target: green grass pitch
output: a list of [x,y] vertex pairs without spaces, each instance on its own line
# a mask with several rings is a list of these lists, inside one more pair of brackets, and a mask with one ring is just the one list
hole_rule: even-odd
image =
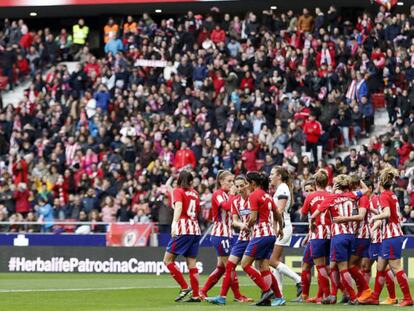
[[[0,311],[6,311],[10,310],[17,311],[50,311],[63,310],[67,311],[106,310],[112,311],[133,310],[205,311],[221,309],[236,310],[247,310],[258,309],[247,304],[233,303],[231,290],[227,299],[228,303],[225,307],[211,305],[205,302],[197,304],[176,303],[172,301],[178,293],[178,287],[170,276],[108,274],[104,275],[90,274],[27,274],[0,274]],[[333,309],[338,310],[367,308],[372,310],[380,308],[385,309],[395,308],[392,306],[322,306],[311,304],[297,304],[288,302],[287,306],[281,307],[289,311],[311,310],[315,308],[329,310]],[[244,276],[240,276],[241,293],[256,299],[259,297],[259,289],[253,285],[251,280]],[[284,293],[288,301],[295,297],[296,287],[288,280],[284,287]],[[208,295],[216,295],[220,288],[216,286]],[[310,293],[315,294],[316,287],[314,282]],[[411,280],[411,287],[414,291],[414,280]],[[203,276],[200,281],[202,285],[206,278]],[[402,294],[397,289],[398,297]],[[383,290],[384,298],[387,290]]]

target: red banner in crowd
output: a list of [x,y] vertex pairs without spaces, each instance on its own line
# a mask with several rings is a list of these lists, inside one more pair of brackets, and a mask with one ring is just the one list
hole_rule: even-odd
[[[57,6],[68,5],[66,6],[75,5],[84,5],[107,4],[122,4],[157,3],[163,3],[186,2],[201,2],[204,0],[0,0],[0,6],[4,7],[25,6]],[[231,1],[229,0],[217,0],[220,1]]]
[[108,231],[106,235],[106,242],[107,246],[137,247],[142,247],[147,246],[149,237],[152,231],[153,224],[110,224]]

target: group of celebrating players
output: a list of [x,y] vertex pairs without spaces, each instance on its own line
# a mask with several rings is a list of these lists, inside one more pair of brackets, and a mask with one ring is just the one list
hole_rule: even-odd
[[[333,304],[337,302],[338,288],[343,292],[343,302],[349,304],[379,304],[379,298],[385,283],[389,296],[382,304],[397,304],[394,279],[396,279],[404,296],[398,306],[413,306],[407,275],[402,268],[401,259],[403,236],[401,228],[398,200],[391,189],[399,172],[391,167],[384,168],[379,177],[378,195],[374,193],[373,185],[362,182],[357,176],[339,175],[335,177],[332,192],[327,191],[328,173],[320,169],[304,186],[306,197],[301,212],[309,218],[309,232],[307,236],[301,277],[280,261],[284,247],[289,247],[292,239],[292,226],[289,213],[293,200],[293,195],[289,172],[280,165],[272,169],[270,177],[260,172],[249,172],[244,176],[235,177],[230,171],[220,171],[217,177],[217,188],[212,197],[213,227],[210,240],[217,253],[217,267],[209,276],[204,287],[200,289],[196,264],[201,235],[197,217],[200,212],[199,196],[192,186],[193,176],[188,170],[181,171],[172,194],[174,214],[171,232],[172,236],[163,261],[181,288],[175,301],[192,302],[206,301],[218,305],[225,305],[228,291],[231,287],[236,302],[253,302],[253,300],[241,294],[235,268],[240,263],[244,271],[261,290],[261,295],[255,306],[279,306],[287,304],[282,294],[283,275],[293,278],[297,287],[298,302]],[[186,258],[190,279],[190,287],[175,263],[175,258],[180,255]],[[316,297],[309,298],[312,265],[317,269],[318,292]],[[219,296],[207,297],[208,291],[224,276]],[[378,262],[374,290],[370,289],[371,268],[374,262]],[[237,241],[232,246],[233,228],[240,230]],[[269,194],[269,183],[274,189],[274,197]],[[353,286],[354,279],[357,291]]]

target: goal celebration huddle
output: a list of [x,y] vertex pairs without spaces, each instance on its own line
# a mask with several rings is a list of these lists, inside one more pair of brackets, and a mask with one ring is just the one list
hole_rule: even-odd
[[[301,210],[302,216],[309,220],[309,231],[304,241],[304,250],[301,276],[297,274],[281,261],[284,247],[290,247],[293,229],[290,218],[290,208],[293,201],[293,195],[289,172],[281,166],[275,166],[268,177],[262,172],[249,172],[245,175],[234,176],[230,171],[219,171],[216,182],[216,189],[212,197],[213,226],[210,241],[217,255],[217,264],[204,285],[200,284],[196,264],[201,236],[201,231],[197,220],[200,212],[200,198],[192,186],[193,176],[190,171],[182,170],[172,191],[172,203],[174,214],[171,232],[172,236],[164,256],[164,262],[173,277],[180,287],[179,295],[175,298],[176,302],[206,302],[218,305],[225,305],[228,291],[232,290],[235,302],[250,303],[259,306],[281,306],[287,304],[283,292],[283,276],[291,278],[296,283],[297,295],[296,302],[326,304],[345,303],[351,305],[374,305],[383,304],[405,306],[413,305],[408,279],[401,262],[403,239],[398,201],[392,190],[398,171],[391,167],[383,168],[376,188],[370,183],[365,184],[357,175],[339,175],[334,178],[333,187],[328,187],[328,173],[324,170],[318,170],[303,186],[306,197]],[[240,291],[236,268],[238,264],[258,288],[257,297],[247,297]],[[175,263],[177,256],[183,256],[187,262],[190,280],[189,285]],[[316,297],[309,297],[312,266],[317,270],[318,288]],[[219,296],[212,297],[207,294],[222,279]],[[373,262],[377,263],[373,289],[370,285]],[[385,285],[389,297],[380,303],[379,297]],[[403,297],[396,297],[396,284],[400,287]],[[237,240],[233,243],[234,228],[239,232]],[[337,295],[342,292],[342,301]]]

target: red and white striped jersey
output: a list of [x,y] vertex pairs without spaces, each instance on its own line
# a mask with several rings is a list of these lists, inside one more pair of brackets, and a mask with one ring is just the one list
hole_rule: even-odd
[[395,194],[392,191],[388,190],[381,193],[379,199],[380,204],[383,211],[387,206],[390,210],[390,217],[385,220],[385,224],[383,225],[382,240],[396,237],[403,236],[403,234],[400,223],[402,222],[402,218],[400,214],[400,210],[398,200]]
[[367,210],[366,214],[363,220],[359,222],[357,222],[356,231],[356,238],[361,239],[369,239],[370,237],[370,232],[369,227],[368,216],[370,205],[370,200],[369,198],[366,194],[362,196],[358,202],[358,208],[363,208]]
[[[377,210],[379,214],[380,212],[381,214],[381,208],[379,202],[379,196],[375,195],[373,195],[370,200],[370,208],[368,211],[368,222],[370,222],[370,221],[375,214],[370,210]],[[371,225],[370,223],[371,235],[371,243],[381,243],[382,241],[382,228],[383,224],[379,227],[377,229],[373,230],[371,229],[375,226],[373,222]]]
[[[347,193],[334,194],[330,194],[326,199],[320,206],[318,209],[321,212],[330,211],[331,219],[332,219],[338,216],[349,217],[352,215],[352,212],[356,205],[357,201],[361,196],[361,192],[345,192]],[[354,234],[353,222],[337,223],[332,223],[331,228],[331,232],[332,236],[343,234]]]
[[249,202],[251,211],[255,211],[258,213],[256,223],[253,227],[253,232],[251,238],[263,237],[270,236],[275,236],[275,232],[273,224],[274,222],[273,214],[273,210],[276,210],[276,206],[271,196],[261,189],[259,188],[252,192],[249,196]]
[[233,237],[232,222],[231,206],[232,204],[233,196],[229,197],[229,196],[224,190],[220,189],[213,193],[212,198],[212,216],[214,223],[211,235],[221,237]]
[[197,192],[193,189],[175,188],[173,192],[173,208],[175,207],[175,203],[180,202],[182,203],[182,209],[180,217],[177,224],[177,235],[201,235],[201,231],[198,222],[197,216],[200,211],[200,205],[199,196]]
[[[326,210],[319,215],[315,220],[315,226],[310,232],[309,240],[316,239],[331,239],[331,224],[332,224],[329,210]],[[301,211],[302,215],[307,215],[307,214],[311,215],[315,212],[330,193],[326,191],[317,191],[309,194],[306,198]]]
[[[233,200],[232,205],[232,215],[237,215],[241,222],[246,223],[247,223],[250,217],[251,212],[248,200],[243,199],[243,197],[239,195]],[[250,239],[251,231],[248,229],[244,229],[246,230],[241,230],[239,234],[238,240],[243,241],[249,241]]]

